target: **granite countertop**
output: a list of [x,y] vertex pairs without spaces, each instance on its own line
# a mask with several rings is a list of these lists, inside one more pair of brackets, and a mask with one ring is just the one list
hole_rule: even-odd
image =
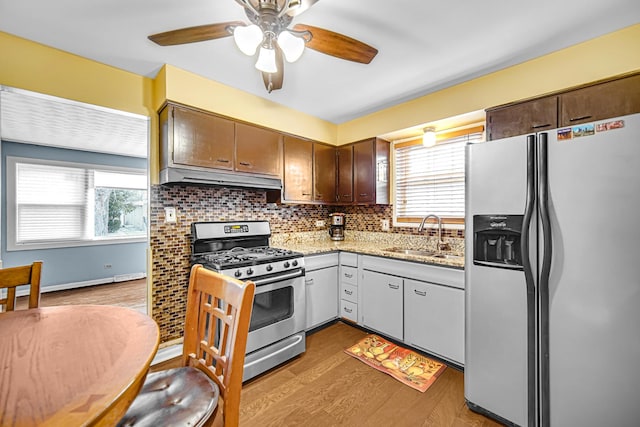
[[464,268],[464,247],[459,245],[464,245],[463,239],[449,239],[445,240],[453,248],[449,251],[442,251],[443,254],[457,255],[452,258],[441,258],[411,254],[406,254],[384,250],[391,248],[402,248],[435,252],[435,239],[429,237],[400,235],[389,233],[352,232],[347,235],[344,241],[332,241],[325,233],[310,232],[306,233],[273,234],[270,245],[299,252],[305,255],[310,255],[342,251],[411,261],[440,266],[462,269]]

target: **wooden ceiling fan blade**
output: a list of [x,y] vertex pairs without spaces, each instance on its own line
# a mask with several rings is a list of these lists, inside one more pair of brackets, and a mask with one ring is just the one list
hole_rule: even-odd
[[306,43],[306,47],[320,52],[329,55],[339,58],[360,63],[369,64],[377,54],[378,50],[364,43],[347,36],[325,29],[304,24],[296,24],[293,29],[296,31],[307,31],[311,32],[312,36],[311,40]]
[[262,72],[263,81],[268,92],[281,89],[283,85],[284,71],[284,65],[283,54],[279,46],[276,44],[274,45],[275,53],[275,57],[277,69],[277,73],[270,73]]
[[[295,4],[296,3],[300,4],[290,8],[286,15],[288,15],[292,17],[299,15],[307,10],[317,2],[319,0],[295,0]],[[294,1],[290,2],[294,4]]]
[[227,31],[227,27],[232,26],[245,26],[246,24],[240,21],[230,21],[221,23],[209,24],[179,29],[156,34],[148,36],[150,40],[161,46],[167,46],[198,42],[216,39],[231,36],[231,32]]

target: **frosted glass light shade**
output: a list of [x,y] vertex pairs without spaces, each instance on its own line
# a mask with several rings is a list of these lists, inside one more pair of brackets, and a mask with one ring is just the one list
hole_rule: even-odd
[[248,56],[253,56],[264,37],[262,30],[256,25],[253,24],[248,26],[239,26],[234,29],[233,36],[236,44],[241,51]]
[[436,133],[434,128],[426,128],[423,135],[422,142],[423,146],[429,147],[433,147],[435,145],[436,141]]
[[285,58],[288,62],[292,63],[298,60],[301,56],[304,51],[305,46],[305,42],[303,38],[294,35],[288,31],[284,30],[278,36],[278,44],[282,50],[284,54]]
[[259,53],[258,59],[255,66],[258,70],[268,73],[277,73],[277,67],[275,57],[275,50],[263,47],[261,47]]

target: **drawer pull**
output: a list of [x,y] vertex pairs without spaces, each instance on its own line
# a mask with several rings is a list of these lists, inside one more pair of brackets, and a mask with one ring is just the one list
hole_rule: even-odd
[[389,288],[396,290],[399,289],[399,285],[395,285],[390,283],[388,284]]
[[302,193],[303,196],[309,196],[312,194],[310,193]]
[[346,289],[344,290],[345,294],[350,295],[354,294],[352,293],[354,292]]
[[251,163],[247,162],[239,162],[240,165],[245,166],[251,166]]
[[305,285],[309,286],[314,284],[314,279],[312,278],[308,279],[305,280]]
[[572,121],[577,121],[591,118],[593,116],[589,115],[584,115],[586,116],[583,116],[575,118],[570,118],[569,121],[574,122]]
[[353,276],[353,274],[344,273],[344,276],[347,278],[352,278]]
[[345,312],[350,314],[354,311],[350,309],[349,309],[346,307],[343,308]]
[[414,289],[414,293],[420,296],[426,296],[426,291],[420,291],[416,289]]
[[551,124],[542,124],[540,125],[534,125],[533,124],[532,129],[537,129],[551,126]]
[[228,163],[231,162],[227,159],[217,159],[216,161],[220,163]]
[[368,196],[368,193],[360,193],[359,195],[360,197],[364,197]]

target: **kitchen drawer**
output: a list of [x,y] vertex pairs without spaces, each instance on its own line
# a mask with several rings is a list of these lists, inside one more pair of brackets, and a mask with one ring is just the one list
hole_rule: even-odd
[[344,252],[340,252],[340,253],[339,257],[340,265],[345,265],[355,267],[357,267],[358,263],[358,256],[356,253]]
[[340,315],[341,317],[351,321],[357,323],[357,304],[351,302],[346,300],[340,300]]
[[356,286],[358,285],[357,274],[357,268],[342,265],[340,268],[340,277],[339,282],[349,284]]
[[340,298],[357,304],[358,293],[358,289],[356,286],[344,283],[340,283]]

